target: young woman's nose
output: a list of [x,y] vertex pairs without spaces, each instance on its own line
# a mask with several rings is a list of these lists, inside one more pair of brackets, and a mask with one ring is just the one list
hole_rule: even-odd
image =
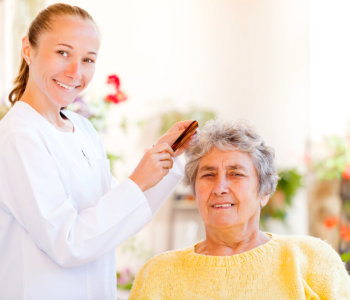
[[81,77],[81,66],[80,62],[75,61],[71,61],[67,67],[65,71],[65,75],[72,78],[74,80],[79,80]]
[[227,193],[228,191],[228,182],[226,176],[222,175],[216,178],[213,189],[213,192],[218,195]]

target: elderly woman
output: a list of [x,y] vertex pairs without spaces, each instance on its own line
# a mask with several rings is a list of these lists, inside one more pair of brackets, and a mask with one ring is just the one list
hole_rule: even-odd
[[316,238],[304,236],[283,236],[262,232],[259,228],[260,211],[275,190],[278,177],[273,163],[274,152],[253,129],[244,124],[218,121],[209,121],[187,151],[186,180],[192,187],[196,200],[197,206],[205,226],[206,238],[190,248],[164,253],[148,261],[136,277],[130,299],[262,299],[270,300],[295,299],[350,299],[350,279],[339,256],[328,244]]

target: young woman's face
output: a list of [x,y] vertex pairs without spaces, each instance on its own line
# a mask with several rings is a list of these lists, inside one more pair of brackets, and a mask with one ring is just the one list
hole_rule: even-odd
[[51,24],[51,30],[42,32],[38,39],[38,44],[36,48],[30,48],[30,73],[28,82],[34,91],[34,96],[39,97],[58,107],[68,106],[88,84],[91,80],[94,73],[96,60],[99,47],[99,35],[96,26],[92,21],[83,19],[77,16],[71,16],[67,15],[55,18]]

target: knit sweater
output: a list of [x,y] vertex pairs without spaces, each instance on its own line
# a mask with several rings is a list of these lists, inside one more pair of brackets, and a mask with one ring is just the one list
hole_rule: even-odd
[[240,300],[244,299],[257,300],[332,299],[337,300],[350,299],[350,278],[338,254],[325,242],[316,238],[304,236],[282,236],[272,235],[270,241],[258,247],[240,254],[229,256],[211,256],[194,253],[195,246],[182,250],[168,252],[158,255],[147,262],[142,268],[135,279],[129,300],[140,299],[150,299],[154,300],[163,299],[201,299]]

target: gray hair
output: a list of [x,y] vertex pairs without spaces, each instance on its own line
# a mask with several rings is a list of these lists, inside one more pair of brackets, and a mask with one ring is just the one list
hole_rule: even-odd
[[195,180],[197,175],[199,163],[201,158],[210,152],[213,147],[223,150],[236,150],[248,153],[251,157],[254,165],[257,172],[259,185],[258,190],[259,196],[271,195],[275,191],[278,179],[277,171],[274,166],[274,151],[271,147],[267,146],[261,136],[257,134],[253,127],[249,125],[246,121],[232,122],[234,121],[209,120],[200,131],[185,153],[187,162],[185,166],[185,183],[189,184],[195,194]]

